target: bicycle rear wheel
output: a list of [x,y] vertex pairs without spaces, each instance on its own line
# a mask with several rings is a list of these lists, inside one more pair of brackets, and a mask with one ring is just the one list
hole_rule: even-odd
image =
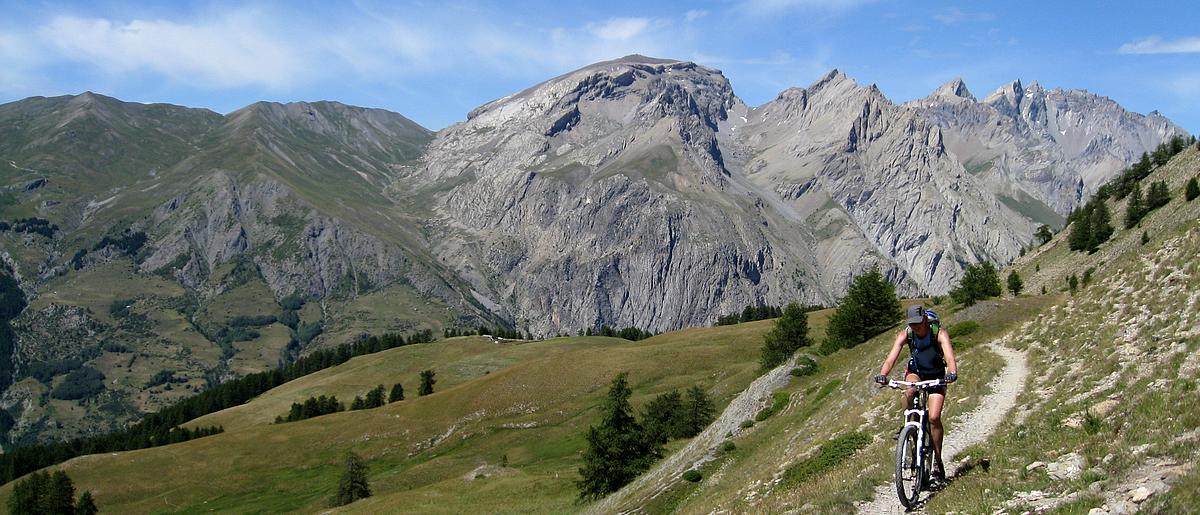
[[911,426],[905,426],[898,437],[896,456],[895,482],[897,494],[904,507],[910,509],[914,507],[917,503],[921,487],[922,469],[921,459],[918,453],[918,428]]

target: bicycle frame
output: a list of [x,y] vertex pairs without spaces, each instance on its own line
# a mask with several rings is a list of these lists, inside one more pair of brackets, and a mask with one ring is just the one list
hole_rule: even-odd
[[[917,472],[915,491],[925,490],[931,464],[929,459],[933,449],[929,430],[928,415],[928,399],[929,389],[945,384],[941,379],[916,382],[889,380],[886,386],[894,389],[905,388],[911,388],[915,391],[912,402],[904,411],[904,425],[901,430],[902,434],[905,427],[914,426],[917,433],[917,439],[914,458]],[[909,501],[904,501],[907,508]]]

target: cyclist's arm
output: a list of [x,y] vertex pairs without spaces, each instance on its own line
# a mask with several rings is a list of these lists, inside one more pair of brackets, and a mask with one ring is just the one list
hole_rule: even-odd
[[890,351],[881,368],[880,374],[885,376],[889,375],[891,370],[895,363],[903,347],[907,340],[907,333],[902,329],[897,335],[892,348]]
[[948,332],[944,329],[940,329],[938,337],[939,343],[940,345],[947,363],[947,372],[957,374],[957,365],[954,352]]

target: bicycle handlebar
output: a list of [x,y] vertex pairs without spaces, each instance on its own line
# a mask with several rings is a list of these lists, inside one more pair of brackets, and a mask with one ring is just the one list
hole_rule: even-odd
[[931,388],[950,384],[941,379],[937,379],[913,382],[909,381],[893,380],[890,379],[886,385],[881,385],[881,387],[887,387],[895,389],[899,389],[904,387],[925,388]]

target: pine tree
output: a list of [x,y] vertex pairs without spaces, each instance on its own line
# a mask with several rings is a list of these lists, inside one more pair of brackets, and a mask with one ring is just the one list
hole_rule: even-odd
[[1012,270],[1007,278],[1007,287],[1010,293],[1014,296],[1019,295],[1023,288],[1023,282],[1016,270]]
[[35,472],[24,479],[17,481],[8,500],[8,509],[11,514],[32,514],[43,513],[43,508],[45,504],[44,497],[46,496],[50,478],[48,472]]
[[1078,288],[1079,282],[1078,277],[1073,273],[1068,280],[1068,287],[1071,295],[1074,295]]
[[74,512],[75,502],[75,490],[72,481],[66,473],[61,470],[57,470],[51,476],[49,481],[47,490],[43,498],[44,513],[49,514],[70,514]]
[[402,384],[398,383],[393,386],[391,390],[388,401],[389,403],[404,400],[404,392]]
[[85,491],[80,497],[76,503],[74,511],[75,515],[95,515],[99,512],[98,508],[90,491]]
[[1114,231],[1111,225],[1109,212],[1104,201],[1097,201],[1091,212],[1091,220],[1090,224],[1092,232],[1091,238],[1089,240],[1087,249],[1089,253],[1093,253],[1097,251],[1100,244],[1104,243],[1110,238]]
[[672,439],[682,437],[684,432],[683,405],[683,397],[677,389],[666,393],[658,395],[643,408],[641,422],[646,435],[649,440],[658,444],[663,444]]
[[782,315],[777,319],[773,328],[765,336],[761,349],[760,364],[765,371],[785,362],[797,349],[809,345],[807,316],[797,303],[790,303],[785,309]]
[[1196,177],[1191,177],[1188,181],[1186,185],[1185,199],[1189,202],[1199,197],[1200,197],[1200,184],[1198,184]]
[[583,500],[597,499],[615,491],[649,468],[655,459],[661,456],[661,447],[645,435],[642,427],[634,418],[628,400],[632,393],[628,385],[627,373],[622,372],[614,379],[601,409],[601,420],[597,425],[590,427],[586,435],[588,445],[583,457],[584,465],[579,470],[582,479],[575,483]]
[[1053,238],[1053,233],[1048,225],[1040,225],[1035,234],[1035,237],[1040,240],[1041,244],[1045,244]]
[[377,387],[368,392],[365,401],[366,408],[372,408],[379,407],[384,405],[384,394],[385,390],[383,385],[378,385]]
[[1160,207],[1164,206],[1169,203],[1170,197],[1169,189],[1165,181],[1154,181],[1150,186],[1146,201],[1146,211],[1151,211]]
[[436,382],[434,370],[425,370],[420,373],[420,382],[418,390],[418,395],[423,396],[432,394],[434,391],[434,385]]
[[1129,229],[1137,225],[1144,213],[1145,208],[1143,201],[1141,189],[1139,184],[1135,183],[1128,197],[1128,202],[1126,208],[1124,228]]
[[1148,243],[1149,243],[1150,239],[1148,235],[1148,232],[1144,231],[1143,232],[1141,238],[1141,244],[1144,245]]
[[353,400],[350,407],[351,410],[360,410],[366,408],[366,404],[364,400],[361,396],[356,396]]
[[339,481],[337,491],[331,503],[334,506],[342,506],[353,502],[359,499],[370,497],[371,493],[366,473],[366,467],[361,457],[351,451],[347,455],[345,463],[345,469]]
[[893,285],[885,280],[879,268],[876,266],[867,272],[854,278],[846,294],[829,320],[826,338],[826,344],[822,346],[822,352],[828,353],[839,348],[849,348],[861,343],[895,324],[902,315],[902,310]]
[[1090,206],[1085,206],[1074,213],[1074,219],[1071,223],[1071,231],[1068,237],[1069,249],[1075,251],[1083,251],[1087,249],[1092,237]]
[[685,420],[683,429],[685,438],[695,436],[704,430],[714,419],[715,407],[703,389],[696,384],[688,390],[684,406]]
[[980,300],[1001,295],[1002,290],[996,268],[989,261],[984,263],[968,266],[959,285],[950,292],[951,298],[956,302],[965,306],[970,306]]

